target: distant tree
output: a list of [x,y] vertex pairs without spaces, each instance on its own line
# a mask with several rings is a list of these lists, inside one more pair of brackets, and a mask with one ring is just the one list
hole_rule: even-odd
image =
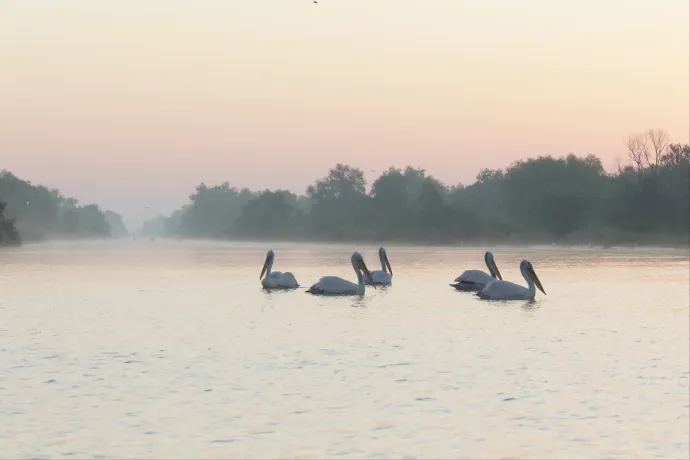
[[197,186],[195,192],[189,196],[191,204],[180,217],[179,226],[175,229],[175,233],[181,236],[196,237],[207,237],[214,238],[228,236],[236,219],[240,216],[242,207],[247,204],[250,199],[254,197],[253,193],[247,189],[238,190],[227,182],[217,186],[209,187],[202,183]]
[[499,169],[495,170],[485,168],[480,170],[476,177],[476,181],[481,184],[492,183],[490,182],[500,181],[504,178],[504,174],[503,170]]
[[110,232],[109,226],[103,224],[105,218],[103,213],[98,207],[80,206],[76,199],[62,196],[58,189],[50,189],[21,179],[8,171],[1,171],[0,176],[0,195],[6,203],[5,214],[6,218],[12,220],[17,231],[25,241],[33,241],[60,236],[99,237],[108,236]]
[[365,194],[366,184],[363,171],[360,169],[341,164],[337,164],[335,168],[331,169],[326,177],[317,181],[308,187],[306,192],[308,197],[314,200],[344,200],[357,199]]
[[449,210],[444,200],[444,189],[439,189],[433,178],[427,178],[422,184],[422,188],[419,195],[418,200],[416,221],[418,222],[418,227],[417,232],[418,238],[428,241],[445,241],[448,236],[448,232],[452,221],[449,217]]
[[112,211],[106,211],[104,215],[106,221],[109,227],[111,236],[116,238],[120,238],[127,235],[128,232],[122,218],[119,214]]
[[669,146],[669,136],[664,130],[658,129],[651,129],[642,133],[631,135],[627,138],[626,143],[629,158],[636,166],[638,170],[658,166],[662,163],[662,159]]
[[326,177],[318,180],[307,188],[306,194],[313,202],[310,213],[308,226],[311,234],[321,235],[334,240],[345,240],[360,237],[369,230],[357,222],[366,217],[368,208],[368,197],[366,193],[366,181],[362,170],[338,163],[335,168],[331,169]]
[[5,217],[4,212],[7,205],[5,201],[0,201],[0,247],[4,246],[17,245],[21,244],[21,238],[14,224],[14,220]]
[[441,243],[480,240],[539,241],[543,242],[585,240],[609,243],[620,241],[649,241],[669,237],[680,240],[689,236],[690,202],[690,146],[670,143],[668,136],[663,130],[650,130],[630,137],[627,143],[630,164],[620,166],[617,172],[608,175],[597,155],[541,156],[518,161],[504,169],[480,169],[474,183],[448,187],[422,169],[410,166],[389,168],[374,181],[368,194],[362,169],[339,163],[306,189],[305,197],[282,190],[253,192],[233,188],[227,183],[212,187],[200,184],[185,205],[170,216],[147,222],[147,231],[159,231],[174,236],[274,239],[311,238],[335,241],[354,240],[385,242],[400,241]]
[[690,145],[686,144],[685,145],[677,144],[670,144],[666,152],[661,158],[661,164],[669,166],[678,166],[690,163]]
[[295,195],[286,191],[278,191],[272,192],[267,190],[250,200],[242,209],[241,216],[236,220],[234,233],[245,237],[268,238],[276,236],[284,238],[295,236],[303,214],[295,207],[297,200]]
[[377,238],[382,240],[386,238],[402,238],[410,233],[412,226],[417,226],[418,201],[426,177],[425,170],[408,166],[403,170],[391,167],[378,178],[374,182],[371,189],[372,205],[371,215],[368,220],[376,227]]
[[525,231],[541,236],[550,235],[561,237],[582,227],[600,210],[596,209],[597,197],[601,196],[605,182],[602,164],[594,158],[582,159],[572,154],[565,158],[541,157],[518,162],[507,170],[505,176],[505,191],[512,220]]

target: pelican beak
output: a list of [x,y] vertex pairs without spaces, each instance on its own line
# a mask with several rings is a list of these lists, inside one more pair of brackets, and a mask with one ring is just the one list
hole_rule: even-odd
[[387,266],[388,270],[392,276],[393,274],[393,272],[387,256],[387,255],[384,256],[386,266]]
[[372,278],[372,276],[369,270],[364,262],[362,261],[360,265],[360,269],[362,270],[372,286],[376,289],[376,287]]
[[269,259],[270,258],[266,257],[264,265],[263,265],[261,273],[259,279],[262,279],[267,269],[269,263]]
[[491,260],[492,268],[494,271],[496,277],[500,280],[502,280],[502,277],[498,268],[495,262],[496,261]]
[[531,279],[532,279],[539,290],[546,295],[546,293],[542,286],[540,281],[538,277],[534,271],[532,267],[528,268],[528,273]]

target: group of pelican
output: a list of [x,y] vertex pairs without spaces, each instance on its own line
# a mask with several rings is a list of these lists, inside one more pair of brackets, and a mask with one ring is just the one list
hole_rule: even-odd
[[536,293],[535,286],[543,293],[546,294],[537,275],[534,270],[531,262],[527,260],[522,260],[519,267],[522,275],[527,283],[527,288],[518,284],[503,280],[494,259],[492,252],[486,251],[484,258],[485,262],[489,270],[489,274],[479,270],[467,270],[455,279],[451,286],[460,291],[466,291],[475,292],[478,297],[489,300],[529,300],[534,299]]
[[[487,251],[484,258],[490,274],[477,270],[467,270],[455,279],[451,286],[460,291],[475,292],[478,297],[489,300],[533,300],[536,294],[535,285],[542,293],[546,294],[529,260],[522,260],[520,264],[520,270],[527,283],[527,287],[503,280],[491,252]],[[382,270],[369,271],[360,252],[354,252],[351,257],[351,263],[357,278],[357,283],[352,282],[336,276],[325,276],[305,291],[310,294],[335,296],[344,295],[364,295],[366,285],[374,287],[378,285],[388,286],[392,284],[393,271],[389,262],[385,248],[381,247],[378,252]],[[260,276],[262,286],[266,289],[295,289],[300,287],[294,275],[290,272],[271,271],[276,257],[273,250],[268,250]]]
[[[365,291],[365,286],[370,285],[376,289],[376,285],[391,285],[393,272],[385,250],[382,246],[379,250],[379,256],[381,263],[381,270],[369,271],[360,252],[354,252],[351,257],[351,262],[357,278],[357,284],[336,276],[327,276],[323,277],[305,292],[317,295],[363,295]],[[265,261],[260,275],[261,283],[265,289],[295,289],[301,287],[291,272],[273,272],[272,268],[275,258],[274,250],[268,250]]]

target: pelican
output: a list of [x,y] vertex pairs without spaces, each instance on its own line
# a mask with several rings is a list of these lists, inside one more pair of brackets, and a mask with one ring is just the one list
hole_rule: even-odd
[[449,284],[457,290],[466,291],[479,291],[487,285],[497,280],[502,280],[502,277],[494,260],[492,252],[486,251],[484,258],[485,262],[489,270],[489,274],[486,273],[480,270],[467,270],[454,280],[454,284]]
[[382,270],[375,270],[371,272],[373,283],[369,283],[368,279],[365,280],[365,284],[370,285],[391,285],[393,272],[388,259],[385,248],[381,247],[378,252]]
[[271,271],[275,257],[273,250],[268,250],[265,261],[260,276],[262,286],[267,289],[293,289],[299,287],[299,285],[294,276],[291,272],[286,272],[282,273],[278,271],[274,272]]
[[336,296],[339,295],[364,295],[365,291],[365,287],[364,276],[366,276],[374,288],[371,274],[366,266],[362,256],[359,252],[354,252],[351,257],[352,266],[357,276],[358,284],[352,282],[336,276],[329,276],[323,277],[316,283],[311,286],[306,292],[312,294]]
[[507,281],[495,281],[487,285],[476,294],[479,298],[490,300],[532,300],[535,296],[535,285],[542,293],[546,294],[534,270],[530,261],[526,260],[522,260],[520,264],[520,270],[528,285],[527,289],[523,286]]

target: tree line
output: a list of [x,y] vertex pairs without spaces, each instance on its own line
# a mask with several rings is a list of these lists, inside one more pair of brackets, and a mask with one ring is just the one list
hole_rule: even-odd
[[338,164],[307,188],[302,196],[283,190],[252,191],[233,187],[228,183],[212,186],[200,183],[189,197],[189,202],[170,215],[147,221],[142,229],[143,234],[187,238],[213,238],[267,240],[298,240],[451,243],[489,241],[547,243],[651,244],[688,243],[690,215],[690,145],[670,144],[664,130],[651,130],[628,138],[629,163],[611,174],[605,171],[600,158],[594,155],[582,157],[571,154],[562,157],[542,156],[518,161],[503,169],[482,169],[470,185],[446,185],[421,169],[409,166],[403,169],[391,167],[373,182],[368,190],[363,170],[349,165]]
[[121,236],[128,233],[120,215],[111,211],[104,211],[96,204],[80,205],[78,200],[61,195],[58,189],[50,189],[19,178],[4,169],[0,174],[0,246],[15,245],[25,242],[36,241],[54,238],[83,238]]

